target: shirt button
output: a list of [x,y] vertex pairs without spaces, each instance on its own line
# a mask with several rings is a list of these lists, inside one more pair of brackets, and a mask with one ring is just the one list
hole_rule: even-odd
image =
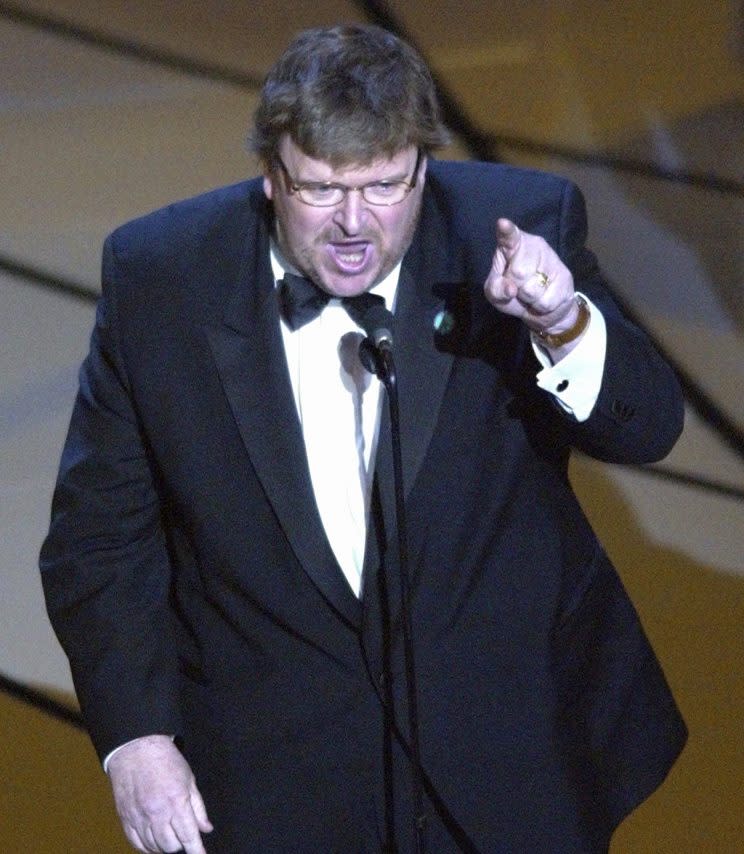
[[558,392],[562,392],[566,390],[567,389],[569,385],[569,381],[567,379],[563,379],[556,387]]

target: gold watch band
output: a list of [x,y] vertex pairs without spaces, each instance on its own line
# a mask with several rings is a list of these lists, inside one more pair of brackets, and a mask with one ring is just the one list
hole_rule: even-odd
[[580,294],[576,294],[575,298],[579,309],[575,323],[568,329],[560,333],[554,334],[543,331],[534,331],[541,342],[551,349],[557,349],[577,339],[585,331],[589,324],[591,317],[589,309],[585,300]]

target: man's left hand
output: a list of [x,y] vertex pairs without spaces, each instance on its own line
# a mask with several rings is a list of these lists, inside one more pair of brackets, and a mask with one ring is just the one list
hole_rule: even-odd
[[497,243],[491,269],[484,285],[485,296],[498,310],[521,319],[533,330],[556,334],[572,327],[578,317],[578,306],[575,298],[573,277],[556,253],[542,237],[522,231],[510,220],[502,218],[497,221]]

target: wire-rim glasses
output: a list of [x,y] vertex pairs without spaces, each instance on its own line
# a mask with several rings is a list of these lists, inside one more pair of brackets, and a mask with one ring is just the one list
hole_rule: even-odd
[[391,206],[401,203],[415,187],[422,156],[421,149],[418,149],[412,176],[410,181],[397,181],[381,180],[354,187],[332,182],[297,182],[293,180],[281,157],[277,154],[275,160],[282,171],[286,180],[288,193],[295,196],[305,204],[316,207],[331,207],[342,203],[350,191],[359,191],[366,203],[377,206]]

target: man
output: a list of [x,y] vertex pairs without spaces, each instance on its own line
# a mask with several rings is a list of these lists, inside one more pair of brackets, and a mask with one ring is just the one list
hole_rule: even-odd
[[[295,40],[266,78],[252,142],[264,165],[264,177],[168,207],[115,231],[104,247],[103,294],[68,438],[41,564],[50,617],[69,657],[85,720],[109,775],[126,835],[142,851],[299,852],[410,851],[414,844],[411,764],[389,421],[379,382],[360,367],[353,297],[372,292],[393,308],[405,494],[426,848],[433,852],[602,852],[618,822],[660,784],[685,741],[685,729],[632,606],[576,503],[565,474],[570,446],[608,461],[639,463],[667,454],[682,428],[682,403],[676,380],[645,337],[609,301],[594,258],[583,246],[585,219],[580,193],[560,178],[500,166],[435,162],[429,155],[446,140],[429,72],[411,48],[378,28],[356,26],[307,31]],[[289,274],[312,280],[304,298]]]

